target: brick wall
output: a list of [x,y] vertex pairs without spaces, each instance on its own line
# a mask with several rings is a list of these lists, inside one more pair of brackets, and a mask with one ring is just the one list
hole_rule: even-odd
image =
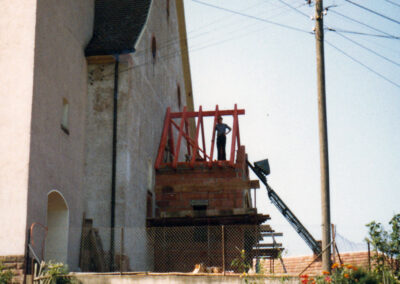
[[157,216],[160,216],[162,212],[176,212],[193,209],[192,201],[196,201],[200,200],[207,201],[207,209],[210,210],[214,209],[221,210],[237,208],[247,208],[245,197],[248,190],[255,187],[259,187],[259,183],[254,181],[249,180],[246,162],[245,161],[245,150],[243,146],[237,151],[237,160],[234,168],[227,165],[213,165],[212,169],[207,166],[195,166],[195,168],[179,168],[176,170],[161,170],[157,172],[155,190],[156,194]]
[[12,284],[13,283],[22,283],[23,281],[24,260],[24,256],[20,255],[15,255],[17,256],[0,256],[0,263],[2,263],[5,267],[5,269],[9,269],[13,272],[14,276]]
[[[298,275],[316,258],[312,255],[309,256],[287,257],[283,258],[283,261],[286,268],[288,274],[293,275]],[[348,253],[341,253],[340,256],[343,263],[348,264],[354,265],[360,267],[368,268],[368,252],[350,252]],[[271,273],[280,274],[284,272],[282,265],[278,258],[274,260],[264,260],[263,263],[264,271],[267,273]],[[308,274],[313,275],[322,273],[322,261],[318,260],[311,265],[303,274]],[[336,256],[336,262],[340,262],[336,254]]]

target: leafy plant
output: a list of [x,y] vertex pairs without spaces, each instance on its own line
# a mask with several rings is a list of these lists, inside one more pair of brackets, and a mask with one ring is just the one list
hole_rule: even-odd
[[241,273],[246,273],[251,267],[251,266],[246,260],[246,255],[245,250],[241,250],[240,252],[240,256],[239,257],[234,259],[231,263],[231,266]]
[[0,264],[0,284],[6,284],[11,282],[13,275],[12,271],[8,269],[1,263]]
[[41,280],[38,282],[41,284],[64,284],[75,283],[75,279],[74,278],[67,275],[69,271],[68,270],[68,266],[62,263],[53,263],[51,260],[48,264],[44,262],[42,262],[40,266],[39,277]]
[[381,223],[377,223],[374,221],[366,225],[369,230],[369,238],[366,240],[371,243],[374,252],[373,259],[375,264],[374,268],[376,272],[383,275],[392,274],[399,279],[400,277],[400,214],[395,214],[388,224],[391,225],[391,231],[386,231],[383,227]]

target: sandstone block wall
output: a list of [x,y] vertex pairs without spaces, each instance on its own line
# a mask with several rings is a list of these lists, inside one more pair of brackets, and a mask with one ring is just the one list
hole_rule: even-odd
[[[148,194],[152,194],[153,212],[155,199],[154,186],[154,162],[158,149],[167,106],[173,111],[181,111],[186,104],[185,85],[182,64],[176,7],[176,1],[152,1],[146,25],[136,44],[134,53],[120,56],[118,75],[118,101],[116,199],[115,210],[116,214],[115,227],[125,227],[125,251],[130,261],[130,269],[138,271],[151,270],[151,265],[147,252],[149,248],[145,237],[137,236],[145,236]],[[88,66],[88,87],[85,153],[85,206],[86,218],[93,219],[93,227],[110,228],[111,202],[113,103],[114,81],[114,63]],[[103,248],[108,250],[110,238],[109,233],[102,234]],[[152,43],[156,42],[155,51]],[[110,233],[109,230],[99,230]]]
[[14,255],[12,256],[0,256],[0,262],[5,268],[5,270],[11,270],[14,276],[12,282],[13,283],[23,283],[24,263],[24,256],[18,255]]

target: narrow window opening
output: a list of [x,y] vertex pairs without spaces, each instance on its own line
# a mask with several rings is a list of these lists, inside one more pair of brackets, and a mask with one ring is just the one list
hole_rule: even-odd
[[179,85],[178,83],[177,90],[177,96],[179,110],[181,107],[181,90]]
[[153,64],[155,62],[157,50],[157,45],[155,36],[152,37],[151,48],[153,60]]
[[170,12],[170,0],[167,0],[166,2],[166,6],[167,20],[169,20]]
[[63,98],[62,116],[61,123],[61,128],[65,133],[69,135],[69,104],[67,99]]

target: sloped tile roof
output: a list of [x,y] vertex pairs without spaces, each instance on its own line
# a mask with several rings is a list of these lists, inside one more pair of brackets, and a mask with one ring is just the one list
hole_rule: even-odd
[[151,0],[95,0],[95,15],[93,36],[85,50],[85,56],[104,55],[108,55],[129,53],[134,51],[134,46],[145,24],[151,2]]

